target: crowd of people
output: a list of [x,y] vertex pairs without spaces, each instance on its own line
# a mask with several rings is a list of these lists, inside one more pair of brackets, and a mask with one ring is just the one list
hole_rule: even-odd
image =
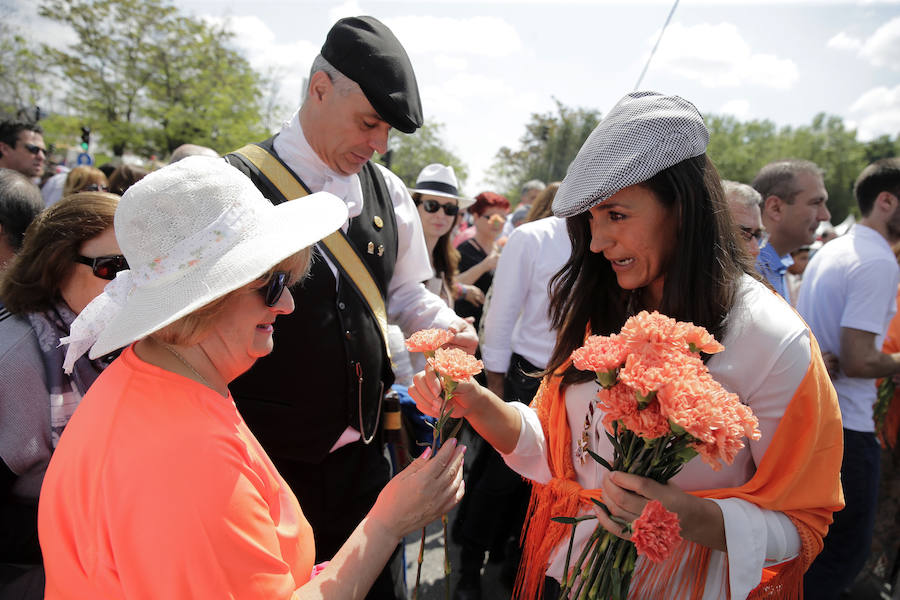
[[[649,502],[658,501],[680,521],[683,549],[661,565],[639,558],[631,598],[848,598],[863,571],[894,580],[898,547],[891,526],[875,534],[876,518],[897,506],[893,497],[900,402],[889,403],[886,418],[876,417],[877,380],[900,376],[897,304],[900,283],[900,158],[880,159],[861,172],[854,188],[860,219],[849,232],[830,241],[817,235],[830,218],[822,169],[806,159],[786,159],[763,165],[752,182],[723,181],[706,153],[710,135],[698,110],[684,98],[645,91],[626,94],[586,139],[562,182],[526,181],[513,201],[492,190],[465,195],[451,165],[425,164],[411,188],[371,156],[385,151],[391,129],[413,134],[424,122],[415,73],[400,40],[375,17],[338,20],[313,62],[303,103],[276,135],[220,155],[190,143],[174,150],[169,164],[150,173],[133,165],[85,166],[46,176],[43,132],[38,124],[5,120],[0,131],[0,598],[408,598],[402,540],[459,504],[451,532],[462,553],[453,598],[480,600],[485,559],[499,556],[519,598],[557,598],[571,549],[551,519],[574,507],[620,538]],[[569,356],[591,335],[611,335],[639,311],[655,311],[706,328],[726,349],[704,360],[713,378],[753,410],[761,432],[717,472],[695,457],[667,484],[586,462],[584,448],[611,461],[594,375],[575,369]],[[463,481],[465,446],[452,439],[435,451],[412,447],[409,465],[392,465],[385,450],[387,392],[401,397],[408,420],[421,422],[450,407],[480,439]],[[448,329],[451,346],[483,359],[484,374],[460,383],[448,402],[432,368],[403,347],[402,338],[428,328]],[[586,520],[574,529],[575,555],[583,548],[596,522]]]

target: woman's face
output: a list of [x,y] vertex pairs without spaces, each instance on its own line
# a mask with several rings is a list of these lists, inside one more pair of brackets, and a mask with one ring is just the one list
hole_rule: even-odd
[[590,208],[591,252],[602,254],[609,261],[622,289],[632,290],[647,287],[648,308],[658,308],[661,302],[665,275],[677,242],[677,224],[674,211],[664,206],[652,191],[642,186],[634,185],[623,189],[607,200]]
[[221,308],[216,319],[200,343],[204,350],[226,381],[230,381],[248,370],[258,358],[268,355],[273,350],[273,323],[278,315],[291,313],[294,309],[294,302],[289,289],[285,288],[278,301],[271,307],[266,305],[260,290],[269,281],[258,280],[233,293]]
[[[457,215],[450,216],[445,213],[445,206],[458,207],[458,200],[450,198],[423,194],[419,200],[418,211],[422,224],[424,233],[426,240],[435,241],[451,230],[456,221]],[[426,204],[434,206],[433,202],[440,206],[437,211],[429,213],[426,209]]]
[[[79,314],[87,304],[102,292],[109,280],[103,279],[94,275],[90,265],[73,262],[70,272],[60,286],[60,292],[63,299],[69,307],[75,314]],[[80,255],[91,259],[99,257],[120,255],[121,251],[116,240],[113,227],[109,227],[100,234],[82,243],[78,250]]]
[[475,217],[475,223],[476,231],[479,236],[497,238],[502,232],[506,219],[507,212],[504,208],[490,207],[482,215]]

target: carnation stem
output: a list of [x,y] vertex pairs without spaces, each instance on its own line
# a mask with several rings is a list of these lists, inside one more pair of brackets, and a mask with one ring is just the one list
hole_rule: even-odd
[[417,568],[415,584],[412,599],[417,600],[417,598],[420,582],[421,572],[423,563],[426,534],[426,527],[422,527],[420,546],[417,561]]

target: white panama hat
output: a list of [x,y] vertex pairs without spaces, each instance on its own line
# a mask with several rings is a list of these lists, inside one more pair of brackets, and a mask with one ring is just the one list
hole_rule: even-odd
[[410,189],[410,193],[419,193],[429,195],[457,199],[460,210],[466,209],[474,203],[476,199],[460,196],[458,182],[453,166],[448,166],[438,163],[432,163],[423,168],[417,178],[415,187]]
[[221,159],[193,155],[149,174],[126,191],[117,208],[114,221],[116,237],[130,268],[121,272],[79,315],[71,327],[72,334],[60,342],[70,344],[65,366],[70,366],[89,346],[91,359],[104,355],[144,337],[265,274],[273,266],[338,229],[349,217],[345,203],[331,194],[322,192],[273,206],[242,173]]

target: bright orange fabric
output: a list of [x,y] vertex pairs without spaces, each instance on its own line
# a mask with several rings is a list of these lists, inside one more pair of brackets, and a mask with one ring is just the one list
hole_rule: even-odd
[[[798,559],[767,569],[762,585],[751,593],[750,598],[800,598],[803,574],[822,547],[822,540],[832,520],[832,513],[843,508],[843,497],[838,476],[843,452],[841,419],[836,394],[823,363],[817,342],[811,335],[812,359],[807,373],[790,402],[763,459],[751,479],[740,487],[690,492],[704,498],[742,498],[765,509],[784,512],[797,527],[803,545]],[[574,515],[581,503],[589,503],[589,496],[599,497],[599,490],[584,490],[576,483],[571,453],[571,435],[566,417],[565,401],[559,390],[561,378],[555,374],[545,378],[532,404],[541,422],[547,442],[549,467],[554,479],[547,485],[534,484],[520,574],[516,589],[518,598],[536,598],[553,550],[569,532],[569,526],[549,521],[551,516]],[[687,578],[680,597],[697,598],[702,596],[709,553],[695,544],[686,543],[681,546],[699,570],[696,578]],[[676,556],[656,567],[644,560],[645,568],[635,573],[631,596],[639,598],[642,580],[651,585],[670,575],[666,570],[680,564],[681,556]],[[567,367],[567,363],[556,372],[561,374]]]
[[287,598],[310,577],[314,556],[313,534],[294,496],[239,415],[231,398],[224,398],[204,386],[141,361],[130,347],[99,377],[84,398],[65,431],[48,468],[40,498],[39,533],[46,570],[46,599],[198,599],[213,598],[268,599]]
[[[882,431],[878,434],[883,447],[895,448],[900,430],[900,386],[895,391],[887,412]],[[883,342],[882,353],[895,353],[900,352],[900,311],[891,320]],[[897,303],[900,307],[900,289],[898,289]],[[880,379],[876,384],[880,384]]]

